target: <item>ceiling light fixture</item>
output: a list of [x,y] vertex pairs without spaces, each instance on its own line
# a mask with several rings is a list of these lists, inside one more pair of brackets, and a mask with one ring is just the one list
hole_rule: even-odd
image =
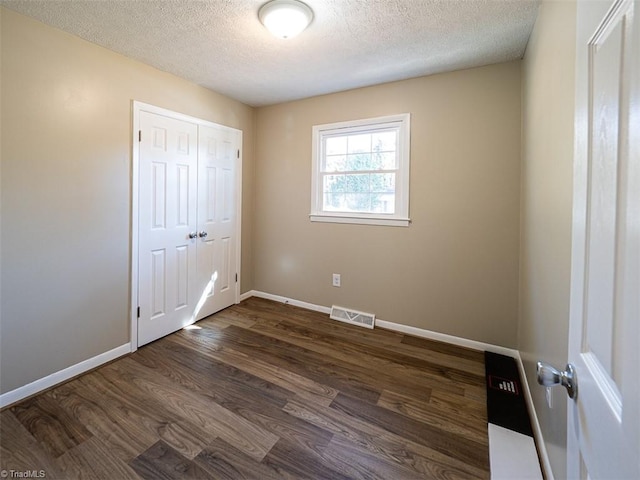
[[309,25],[313,18],[313,11],[305,4],[297,0],[272,0],[261,7],[258,14],[260,20],[263,24],[274,36],[285,39],[292,38],[300,33]]

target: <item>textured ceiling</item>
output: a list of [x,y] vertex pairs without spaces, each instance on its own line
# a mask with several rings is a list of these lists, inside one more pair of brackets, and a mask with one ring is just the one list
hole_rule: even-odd
[[0,0],[2,5],[97,44],[219,92],[253,106],[259,106],[397,80],[518,59],[522,57],[537,14],[539,0],[305,0],[314,12],[314,20],[304,32],[294,39],[283,40],[272,37],[260,23],[257,13],[264,0]]

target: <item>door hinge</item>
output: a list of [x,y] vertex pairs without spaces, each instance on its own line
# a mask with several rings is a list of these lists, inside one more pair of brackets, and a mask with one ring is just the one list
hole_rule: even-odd
[[237,153],[237,157],[239,160],[240,155],[240,151],[238,148]]
[[140,308],[138,305],[137,310],[137,318],[140,318]]
[[237,284],[238,281],[238,274],[236,273],[235,276],[235,280]]
[[139,139],[139,142],[141,142],[141,133],[142,133],[140,129],[139,132],[139,137],[138,135]]

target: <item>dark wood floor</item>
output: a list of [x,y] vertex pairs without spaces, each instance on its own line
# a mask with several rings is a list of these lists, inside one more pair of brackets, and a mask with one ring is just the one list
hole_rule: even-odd
[[340,479],[489,478],[488,447],[483,353],[378,329],[373,331],[332,321],[325,315],[256,298],[252,298],[198,323],[195,329],[180,331],[142,348],[131,355],[0,412],[1,470],[47,474],[45,478],[162,479],[187,478],[210,479]]

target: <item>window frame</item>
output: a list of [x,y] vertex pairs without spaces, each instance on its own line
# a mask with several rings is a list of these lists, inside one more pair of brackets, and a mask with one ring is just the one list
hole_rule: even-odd
[[[357,120],[318,125],[312,126],[312,174],[311,197],[311,212],[309,216],[312,222],[347,223],[392,226],[409,226],[410,222],[409,213],[410,151],[410,113],[405,113]],[[323,210],[323,187],[322,183],[323,175],[322,167],[325,156],[324,150],[325,138],[342,134],[370,133],[382,129],[397,128],[398,134],[397,166],[395,184],[395,214],[356,212],[340,212]]]

